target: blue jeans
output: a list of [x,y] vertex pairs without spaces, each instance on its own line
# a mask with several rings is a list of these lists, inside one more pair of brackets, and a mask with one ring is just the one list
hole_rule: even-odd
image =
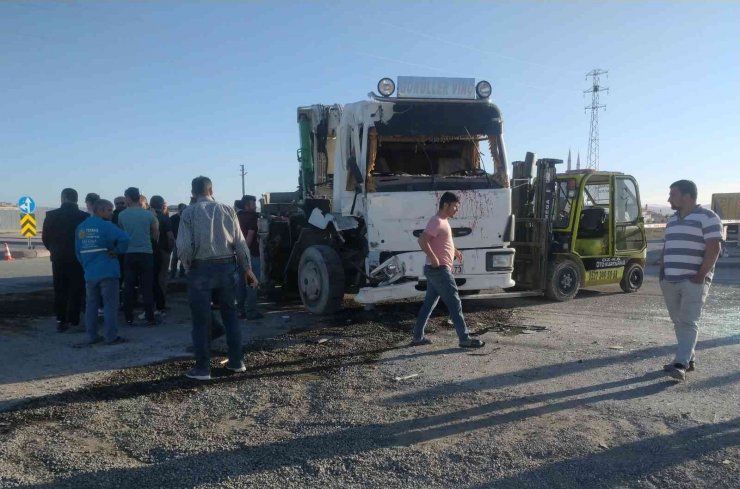
[[424,266],[424,274],[427,280],[427,286],[425,300],[419,312],[413,334],[413,340],[423,340],[425,327],[432,312],[441,298],[447,307],[460,341],[469,340],[469,332],[462,313],[462,307],[456,283],[450,269],[446,267],[433,268],[429,266]]
[[[248,285],[244,276],[244,272],[240,267],[239,271],[237,297],[238,308],[242,312],[253,312],[257,311],[257,300],[258,290]],[[261,268],[259,256],[250,255],[250,258],[252,271],[259,281]]]
[[192,337],[197,369],[210,370],[210,347],[209,324],[211,320],[211,298],[213,290],[218,290],[221,316],[226,333],[230,365],[239,366],[242,358],[242,346],[241,331],[234,304],[238,270],[236,263],[210,263],[206,261],[194,262],[187,276],[188,280],[188,292],[193,324],[192,329]]
[[118,335],[117,320],[119,301],[119,278],[103,278],[98,280],[86,281],[86,307],[85,314],[86,332],[90,341],[94,341],[97,337],[97,315],[100,304],[101,297],[103,302],[102,306],[104,310],[104,337],[106,342],[110,342],[116,339]]

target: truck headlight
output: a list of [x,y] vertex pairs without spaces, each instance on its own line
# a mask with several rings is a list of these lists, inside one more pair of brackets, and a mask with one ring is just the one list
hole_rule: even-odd
[[513,267],[513,263],[514,253],[501,253],[488,252],[486,255],[486,271],[502,271],[510,269]]
[[479,98],[485,99],[491,96],[492,90],[492,86],[488,81],[482,80],[476,86],[476,92]]
[[385,97],[390,97],[394,93],[395,89],[395,84],[392,79],[388,78],[382,78],[378,83],[377,87],[380,94]]
[[371,277],[381,280],[380,285],[387,285],[393,283],[405,275],[405,266],[397,256],[393,256],[374,269],[370,274]]

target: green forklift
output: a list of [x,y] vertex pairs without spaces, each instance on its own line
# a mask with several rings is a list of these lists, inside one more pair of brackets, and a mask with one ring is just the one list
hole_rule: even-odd
[[511,244],[516,250],[513,277],[517,285],[507,291],[525,295],[544,294],[547,298],[558,301],[571,300],[582,287],[618,284],[625,293],[636,292],[643,284],[647,245],[637,181],[631,176],[616,172],[578,170],[557,174],[556,167],[563,160],[537,159],[533,153],[528,153],[525,161],[513,162],[512,195],[512,208],[516,216],[515,241]]

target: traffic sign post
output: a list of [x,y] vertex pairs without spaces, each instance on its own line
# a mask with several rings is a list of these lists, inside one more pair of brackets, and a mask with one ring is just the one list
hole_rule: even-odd
[[28,249],[32,249],[31,238],[37,235],[37,225],[34,212],[36,206],[34,200],[28,196],[22,196],[18,201],[18,208],[20,212],[20,221],[21,235],[28,239],[28,244],[27,242]]

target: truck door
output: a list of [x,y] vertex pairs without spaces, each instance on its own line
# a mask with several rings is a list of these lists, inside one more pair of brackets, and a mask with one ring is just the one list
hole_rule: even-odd
[[643,250],[646,246],[646,240],[642,220],[638,189],[635,180],[628,176],[615,176],[614,206],[615,242],[615,250],[617,255]]

